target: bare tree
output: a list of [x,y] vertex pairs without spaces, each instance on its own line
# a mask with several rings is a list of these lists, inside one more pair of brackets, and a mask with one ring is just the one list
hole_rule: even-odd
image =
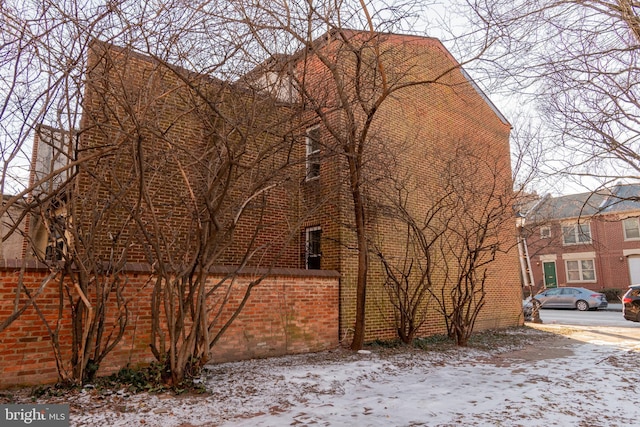
[[[28,243],[28,253],[21,254],[26,258],[36,260],[49,269],[50,274],[45,277],[37,289],[30,289],[23,283],[21,275],[16,285],[13,312],[0,324],[0,331],[7,327],[29,308],[33,307],[50,337],[60,379],[66,382],[80,382],[92,379],[104,358],[120,341],[126,328],[128,315],[127,302],[124,296],[127,280],[122,271],[126,257],[126,251],[119,252],[110,247],[107,259],[98,255],[92,238],[99,230],[99,225],[110,211],[94,212],[95,222],[81,225],[74,220],[74,207],[73,174],[66,164],[73,162],[68,153],[75,149],[76,135],[38,126],[35,144],[40,153],[39,160],[46,159],[49,165],[33,165],[31,190],[27,202],[20,211],[19,218],[15,224],[27,222],[33,231],[28,233],[23,229],[19,231]],[[52,317],[51,303],[38,300],[44,289],[56,285],[58,289],[57,309]],[[66,317],[70,319],[71,336],[71,349],[66,348],[62,335]],[[55,164],[67,173],[60,173],[50,164]],[[55,153],[66,153],[61,159],[55,159]],[[66,358],[70,349],[71,359]]]
[[507,94],[521,94],[522,103],[529,103],[532,116],[544,123],[543,130],[539,135],[547,148],[542,165],[548,174],[572,179],[592,189],[599,185],[606,186],[615,181],[628,179],[637,180],[640,175],[639,143],[640,125],[637,118],[640,107],[638,103],[638,54],[640,50],[640,27],[639,4],[630,0],[583,1],[554,1],[542,3],[524,0],[517,2],[482,2],[474,4],[475,15],[471,19],[470,25],[488,35],[494,42],[486,57],[485,67],[479,65],[477,71],[482,72]]
[[491,268],[499,252],[506,252],[513,249],[515,230],[502,226],[513,218],[514,193],[509,185],[510,180],[504,180],[505,174],[509,174],[505,164],[500,162],[499,157],[462,145],[457,145],[455,159],[449,161],[443,176],[443,185],[447,190],[446,203],[447,221],[442,222],[447,228],[436,250],[441,253],[441,268],[444,280],[442,286],[431,288],[433,296],[439,306],[439,310],[444,316],[449,336],[459,345],[465,345],[472,333],[477,319],[485,303],[487,294],[485,284]]
[[[399,227],[406,226],[406,250],[402,257],[394,256],[393,251],[386,253],[380,249],[376,252],[388,276],[386,286],[394,309],[399,337],[405,342],[411,342],[423,324],[430,309],[440,314],[448,335],[459,345],[466,345],[486,304],[487,289],[486,284],[492,273],[500,268],[506,273],[505,264],[513,259],[505,254],[515,248],[515,228],[506,227],[514,218],[514,206],[517,193],[512,190],[509,165],[505,161],[505,153],[501,154],[481,145],[470,143],[471,138],[467,137],[439,151],[433,167],[440,171],[440,177],[436,184],[427,188],[423,185],[407,187],[408,180],[396,181],[397,197],[386,197],[387,204],[383,206],[384,213]],[[407,201],[416,197],[422,201],[418,210]],[[416,196],[426,191],[429,197]]]
[[[436,249],[447,228],[445,225],[448,218],[443,218],[442,211],[448,208],[445,197],[435,200],[430,207],[425,207],[424,213],[412,212],[407,203],[411,193],[420,192],[418,188],[407,189],[405,184],[397,186],[397,197],[388,205],[379,207],[391,221],[404,228],[404,251],[401,256],[394,256],[384,249],[384,245],[374,245],[375,254],[382,264],[386,275],[384,287],[393,308],[394,323],[400,340],[407,344],[411,344],[426,321],[433,287],[439,285],[435,272],[442,256]],[[446,220],[444,224],[436,225],[442,219]],[[403,234],[399,229],[396,236]]]
[[[429,62],[430,69],[419,68],[418,63],[429,55],[425,54],[410,41],[399,41],[393,34],[380,32],[406,21],[412,7],[419,3],[410,2],[395,10],[395,19],[385,21],[380,18],[393,8],[376,10],[372,4],[343,2],[333,7],[318,6],[312,3],[288,4],[281,14],[265,6],[255,5],[239,8],[241,22],[250,22],[260,43],[277,58],[278,39],[273,36],[274,29],[280,30],[284,44],[297,46],[299,51],[284,59],[278,82],[285,81],[294,88],[293,96],[313,114],[309,115],[309,124],[319,124],[327,136],[321,140],[326,156],[340,159],[349,206],[349,219],[338,218],[342,227],[352,230],[352,236],[343,236],[341,244],[356,250],[358,267],[356,276],[354,333],[351,348],[355,350],[362,348],[366,329],[367,284],[369,272],[373,221],[368,210],[371,191],[383,170],[389,166],[383,162],[384,153],[392,149],[386,142],[388,137],[384,130],[384,112],[396,105],[395,95],[399,97],[417,87],[447,85],[452,72],[457,71],[460,65],[447,60]],[[366,31],[354,31],[344,29],[354,23]],[[253,16],[259,16],[264,20],[253,20]]]
[[[79,101],[87,35],[99,25],[104,17],[101,13],[88,17],[68,9],[53,7],[50,3],[4,2],[1,7],[2,33],[2,59],[0,65],[0,85],[3,93],[0,103],[1,140],[3,165],[0,190],[13,192],[13,196],[3,197],[2,214],[20,205],[20,213],[9,227],[3,229],[2,241],[20,233],[28,243],[27,252],[17,251],[10,257],[39,260],[51,271],[34,290],[28,288],[20,275],[15,286],[15,296],[11,314],[3,320],[0,329],[5,329],[29,308],[34,310],[48,332],[60,377],[64,381],[80,382],[92,378],[102,360],[119,343],[127,322],[127,305],[122,293],[127,281],[119,274],[123,264],[122,253],[111,252],[110,267],[105,269],[105,259],[97,257],[91,246],[90,237],[100,224],[102,213],[97,213],[95,222],[84,229],[72,220],[74,206],[69,204],[74,193],[73,183],[77,170],[75,130],[79,122]],[[38,300],[46,288],[58,288],[56,309],[50,302]],[[61,340],[66,318],[71,320],[71,347]],[[46,159],[46,163],[30,165],[31,153],[39,150],[40,160]],[[54,126],[40,126],[44,122]]]
[[[232,81],[256,64],[256,57],[243,57],[244,36],[224,17],[226,4],[207,2],[193,6],[178,2],[160,4],[116,2],[107,6],[83,7],[73,2],[59,8],[52,5],[2,3],[3,35],[9,42],[3,45],[2,84],[6,90],[1,113],[3,128],[3,184],[14,178],[16,159],[26,155],[36,128],[44,122],[68,137],[68,151],[60,150],[53,137],[47,147],[66,156],[62,162],[52,162],[51,168],[20,188],[15,196],[3,199],[2,214],[29,195],[22,217],[2,237],[18,231],[22,219],[32,220],[32,230],[42,230],[41,234],[26,234],[32,256],[47,264],[53,273],[35,290],[17,284],[14,311],[2,324],[3,329],[32,306],[38,312],[50,334],[62,378],[78,382],[90,380],[109,351],[118,343],[127,325],[127,306],[131,298],[123,271],[130,262],[145,262],[152,266],[154,292],[151,307],[154,325],[150,344],[155,356],[167,366],[167,380],[177,384],[207,361],[209,351],[244,306],[253,289],[287,249],[290,240],[297,244],[296,210],[276,224],[272,212],[274,198],[288,206],[295,184],[285,170],[295,165],[294,138],[289,132],[294,108],[277,105],[276,100]],[[55,279],[59,287],[58,316],[53,320],[41,313],[38,294]],[[66,361],[66,349],[60,340],[62,321],[68,315],[72,320],[72,358]],[[264,268],[248,285],[239,285],[235,279],[238,271],[249,266]],[[216,284],[210,281],[213,265],[233,265]],[[117,44],[98,42],[96,38]]]
[[[297,236],[297,211],[291,208],[283,219],[278,206],[296,206],[295,182],[291,176],[297,165],[292,154],[295,139],[290,132],[292,108],[278,106],[274,98],[176,66],[149,52],[144,57],[134,51],[96,43],[87,84],[85,150],[97,149],[96,145],[120,141],[120,152],[112,158],[88,164],[80,178],[80,185],[107,194],[116,194],[120,220],[112,217],[112,234],[104,236],[130,248],[152,266],[154,278],[151,306],[153,325],[150,343],[154,356],[166,366],[167,381],[179,384],[206,363],[211,349],[245,305],[253,288],[261,282],[269,268],[280,262],[290,266],[292,260],[282,261],[279,254],[287,250],[288,241]],[[265,273],[256,274],[248,285],[238,285],[236,278],[238,272],[248,267],[262,267]],[[211,279],[214,266],[231,265],[218,280]]]

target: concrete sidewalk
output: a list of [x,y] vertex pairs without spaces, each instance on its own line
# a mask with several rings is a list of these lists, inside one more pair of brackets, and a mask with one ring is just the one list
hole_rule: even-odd
[[609,303],[607,308],[602,310],[607,311],[613,311],[622,312],[622,309],[623,305],[619,303],[614,304],[610,303]]

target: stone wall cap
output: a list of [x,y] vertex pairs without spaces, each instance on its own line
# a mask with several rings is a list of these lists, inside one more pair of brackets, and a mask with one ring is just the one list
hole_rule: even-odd
[[[314,277],[340,277],[340,273],[334,270],[312,270],[297,268],[286,268],[280,267],[276,268],[250,267],[239,268],[235,266],[218,265],[210,268],[210,274],[223,274],[227,275],[236,273],[241,276],[250,275],[281,276]],[[0,259],[0,270],[19,270],[23,268],[30,271],[35,271],[40,270],[45,271],[55,267],[46,264],[36,260],[10,259]],[[152,273],[153,269],[151,265],[147,263],[127,263],[122,271],[128,273]]]

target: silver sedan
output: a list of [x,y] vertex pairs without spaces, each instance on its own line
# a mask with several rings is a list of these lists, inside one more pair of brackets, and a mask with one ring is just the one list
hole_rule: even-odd
[[534,296],[533,304],[537,305],[541,308],[566,308],[577,309],[581,311],[585,311],[591,309],[606,308],[608,303],[605,295],[585,288],[566,287],[548,289]]

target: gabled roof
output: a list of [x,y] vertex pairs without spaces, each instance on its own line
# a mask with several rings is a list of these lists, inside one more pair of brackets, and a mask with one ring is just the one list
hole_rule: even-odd
[[601,211],[605,213],[614,213],[634,211],[640,211],[640,183],[634,184],[618,184],[613,188],[612,193],[605,202],[602,207]]
[[465,79],[469,82],[474,89],[496,115],[503,124],[511,126],[508,120],[491,100],[489,97],[479,86],[471,77],[461,65],[460,70]]
[[453,65],[453,69],[458,69],[463,77],[503,124],[512,128],[511,124],[503,114],[445,46],[438,38],[419,35],[379,32],[341,28],[335,28],[330,30],[311,42],[308,46],[304,46],[296,52],[291,54],[278,53],[273,55],[247,73],[238,81],[242,84],[254,83],[266,72],[284,73],[288,71],[291,64],[298,61],[310,52],[321,49],[333,40],[347,40],[361,36],[370,39],[380,38],[385,39],[392,39],[425,43],[429,43],[443,52]]
[[640,183],[638,184],[619,184],[610,189],[605,189],[594,192],[588,192],[557,197],[545,196],[541,198],[535,203],[530,203],[527,210],[521,213],[530,221],[536,222],[587,217],[612,213],[618,213],[634,211],[640,211]]

